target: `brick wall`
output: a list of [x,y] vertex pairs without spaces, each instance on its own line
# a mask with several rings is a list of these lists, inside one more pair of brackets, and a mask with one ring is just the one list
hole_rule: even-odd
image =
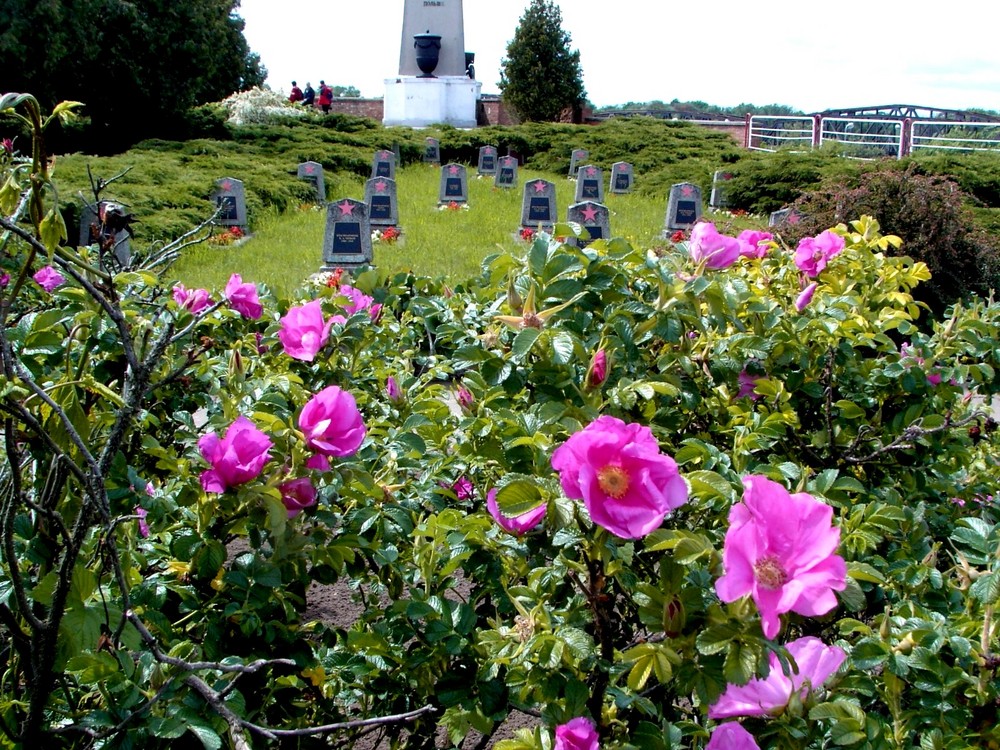
[[355,116],[371,118],[381,123],[383,119],[384,103],[381,98],[375,99],[369,99],[350,97],[340,97],[333,99],[331,111]]

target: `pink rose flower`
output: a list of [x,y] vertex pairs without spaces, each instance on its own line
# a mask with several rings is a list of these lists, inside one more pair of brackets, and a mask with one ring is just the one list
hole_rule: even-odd
[[4,272],[3,274],[0,274],[0,289],[4,289],[8,286],[10,281],[10,277],[9,273]]
[[756,259],[762,258],[767,254],[770,244],[773,239],[773,235],[768,232],[756,230],[744,230],[736,237],[740,244],[740,255],[744,257]]
[[465,411],[470,413],[475,402],[475,398],[469,389],[463,386],[459,386],[455,393],[455,397],[458,405]]
[[818,286],[818,282],[812,282],[799,294],[796,300],[795,306],[798,312],[802,312],[810,303]]
[[138,527],[141,538],[148,538],[150,534],[150,528],[146,519],[148,512],[146,509],[139,505],[134,507],[134,513],[138,518]]
[[193,314],[197,314],[211,304],[211,300],[208,291],[204,289],[189,290],[182,284],[178,284],[173,287],[173,298],[177,305]]
[[790,494],[783,486],[762,476],[748,476],[743,479],[744,491],[742,501],[731,507],[723,554],[724,575],[716,581],[716,592],[722,601],[730,602],[750,594],[760,612],[764,637],[774,638],[780,630],[780,614],[790,611],[807,616],[822,616],[837,606],[835,592],[846,588],[846,562],[835,553],[840,539],[839,529],[832,525],[833,508],[805,493]]
[[303,305],[290,308],[280,320],[281,329],[278,334],[286,354],[296,359],[311,362],[327,342],[334,320],[324,321],[321,301],[317,299]]
[[741,398],[748,397],[754,401],[758,400],[761,396],[755,389],[758,380],[763,379],[762,377],[751,375],[745,369],[739,373],[738,378],[739,389],[735,398]]
[[317,492],[311,481],[307,478],[297,478],[284,482],[278,486],[283,503],[287,509],[289,519],[293,518],[299,514],[305,509],[315,504],[317,497]]
[[451,487],[452,491],[455,492],[457,500],[461,501],[471,499],[475,493],[475,488],[471,481],[464,475],[459,477]]
[[604,349],[600,349],[594,355],[585,378],[585,388],[592,389],[600,387],[605,381],[607,377],[607,356]]
[[51,293],[56,288],[65,282],[65,278],[51,265],[42,268],[34,274],[32,278],[47,292]]
[[601,416],[581,431],[574,434],[552,454],[552,467],[560,473],[560,481],[566,496],[572,499],[582,499],[594,523],[623,538],[640,538],[658,528],[667,514],[687,501],[687,486],[680,476],[674,459],[660,453],[658,444],[649,428],[638,424],[628,424],[612,416]]
[[713,731],[709,743],[705,746],[705,750],[761,750],[752,735],[737,722],[728,722],[718,726]]
[[225,288],[225,296],[232,308],[248,319],[257,320],[262,316],[263,307],[259,300],[256,286],[251,283],[243,283],[240,274],[233,274]]
[[315,453],[306,460],[305,467],[308,469],[322,471],[327,471],[331,469],[331,463],[329,457],[319,453]]
[[555,732],[555,741],[554,750],[599,750],[599,737],[593,721],[586,717],[577,717],[564,724],[557,726]]
[[704,263],[707,268],[716,270],[723,269],[733,264],[740,256],[740,250],[741,246],[739,240],[718,233],[714,224],[707,222],[697,223],[692,229],[688,247],[689,255],[696,264]]
[[305,436],[306,444],[315,451],[326,456],[342,457],[352,455],[358,450],[366,435],[366,430],[353,396],[336,386],[330,386],[315,394],[305,405],[299,416],[298,424]]
[[388,376],[385,389],[387,397],[394,403],[399,403],[403,401],[404,395],[395,377],[393,376]]
[[339,287],[338,293],[342,296],[347,297],[347,303],[343,307],[348,316],[364,310],[368,310],[372,306],[373,298],[353,287],[345,284]]
[[213,432],[207,433],[197,443],[202,456],[212,467],[201,474],[201,483],[205,492],[222,493],[228,489],[248,482],[258,477],[270,457],[268,452],[272,446],[271,440],[246,417],[240,415],[227,430],[225,436],[221,439]]
[[545,504],[519,515],[511,517],[504,515],[500,510],[496,499],[498,490],[494,488],[487,492],[487,510],[501,528],[510,533],[519,536],[532,529],[540,523],[546,514],[546,508]]
[[843,238],[830,230],[826,230],[816,237],[807,237],[800,240],[796,249],[794,261],[797,267],[810,277],[814,277],[823,271],[829,261],[843,250],[845,246],[845,242]]
[[787,648],[797,665],[797,674],[785,675],[777,656],[772,653],[769,658],[770,672],[765,679],[754,678],[742,686],[730,684],[722,695],[709,709],[709,717],[715,719],[743,716],[763,716],[780,714],[795,694],[805,700],[809,691],[819,689],[839,668],[846,658],[846,653],[838,647],[825,645],[820,639],[811,636],[800,638],[788,644]]

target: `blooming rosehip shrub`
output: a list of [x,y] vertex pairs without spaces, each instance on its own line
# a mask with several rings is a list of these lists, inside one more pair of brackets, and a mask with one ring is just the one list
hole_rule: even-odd
[[[361,741],[358,719],[374,719],[387,746],[490,743],[502,750],[700,747],[981,747],[1000,740],[996,728],[1000,522],[997,435],[986,404],[997,393],[999,307],[977,299],[927,321],[912,294],[929,276],[926,265],[883,252],[893,244],[869,218],[831,228],[844,245],[811,274],[796,264],[796,250],[776,242],[759,258],[747,238],[727,264],[695,275],[687,248],[650,252],[613,238],[575,249],[543,235],[486,259],[481,277],[455,289],[408,274],[326,274],[279,301],[239,278],[222,289],[187,291],[150,272],[106,274],[65,248],[48,255],[58,226],[43,226],[49,178],[43,158],[23,187],[43,203],[27,234],[4,214],[0,227],[12,233],[2,265],[13,279],[29,279],[51,260],[64,281],[54,294],[31,282],[0,288],[0,355],[6,460],[0,497],[0,630],[7,676],[0,697],[6,741],[26,747],[306,744],[349,747]],[[513,711],[524,711],[532,724],[511,738],[500,728]],[[17,95],[0,106],[38,108]]]

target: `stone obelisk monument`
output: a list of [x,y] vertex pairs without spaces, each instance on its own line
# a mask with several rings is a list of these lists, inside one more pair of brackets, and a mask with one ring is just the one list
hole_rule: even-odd
[[[388,125],[404,125],[418,127],[441,123],[461,127],[474,127],[476,123],[476,106],[482,85],[470,77],[467,71],[462,0],[405,0],[400,51],[399,76],[386,79],[383,124]],[[418,52],[424,53],[428,49],[437,49],[438,61],[429,73],[427,59],[418,60]]]

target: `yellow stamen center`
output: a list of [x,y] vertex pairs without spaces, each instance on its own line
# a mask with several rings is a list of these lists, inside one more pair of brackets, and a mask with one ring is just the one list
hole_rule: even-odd
[[605,494],[614,499],[618,500],[624,497],[629,487],[629,476],[627,471],[620,466],[612,465],[607,465],[598,472],[598,483],[600,488]]
[[773,556],[767,556],[757,561],[754,565],[754,577],[757,583],[763,588],[769,590],[776,590],[786,583],[788,579],[788,575],[777,558]]

